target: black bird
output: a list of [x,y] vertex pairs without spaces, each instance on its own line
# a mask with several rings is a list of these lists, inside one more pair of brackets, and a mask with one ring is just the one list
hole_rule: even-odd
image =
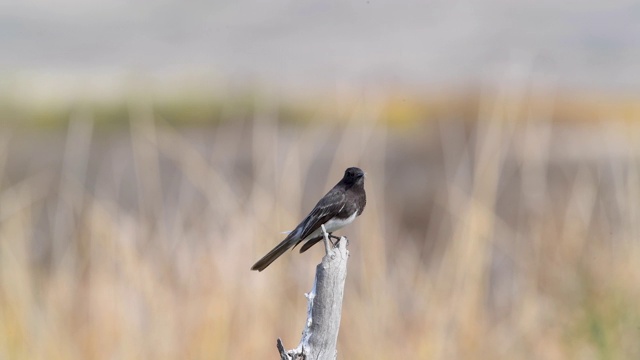
[[329,234],[353,222],[357,216],[361,215],[366,205],[366,196],[364,188],[364,172],[355,166],[346,169],[343,177],[316,205],[307,217],[278,245],[252,266],[251,270],[262,271],[286,251],[305,241],[299,252],[303,253],[323,238],[321,225],[325,225],[325,229]]

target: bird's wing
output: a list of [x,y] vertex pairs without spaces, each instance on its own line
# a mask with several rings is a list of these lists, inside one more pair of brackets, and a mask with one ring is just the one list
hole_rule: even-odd
[[302,225],[302,230],[300,240],[304,239],[318,229],[320,226],[328,221],[341,211],[345,205],[346,201],[346,197],[345,192],[337,189],[334,189],[328,193],[319,201],[311,212],[300,225]]

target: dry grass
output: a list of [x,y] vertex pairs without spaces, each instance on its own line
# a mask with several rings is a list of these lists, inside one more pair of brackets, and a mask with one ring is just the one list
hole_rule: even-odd
[[[250,116],[194,134],[167,126],[150,108],[137,104],[129,108],[130,131],[104,140],[92,127],[92,113],[79,111],[71,119],[63,149],[34,143],[30,158],[17,157],[21,134],[0,137],[0,359],[199,359],[276,358],[275,339],[280,336],[289,347],[297,344],[305,315],[305,298],[323,249],[286,255],[263,273],[249,272],[250,264],[279,241],[279,232],[290,228],[351,164],[367,170],[368,208],[349,230],[351,254],[338,351],[342,359],[631,359],[640,357],[640,265],[640,169],[637,128],[627,124],[601,123],[596,131],[595,149],[582,143],[583,156],[561,158],[572,146],[556,136],[562,127],[552,123],[553,105],[527,91],[509,88],[481,99],[473,128],[454,121],[390,131],[381,114],[386,111],[379,101],[362,102],[347,113],[348,122],[337,126],[318,121],[304,126],[281,125],[277,112],[267,106]],[[399,192],[422,206],[411,210],[426,214],[415,224],[404,218]],[[50,171],[40,167],[37,157],[59,156]],[[427,176],[420,171],[428,161],[435,162]],[[411,156],[398,155],[397,147],[411,150]],[[398,181],[411,186],[399,189]]]

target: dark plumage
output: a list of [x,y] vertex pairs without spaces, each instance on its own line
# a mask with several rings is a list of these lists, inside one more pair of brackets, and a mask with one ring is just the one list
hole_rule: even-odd
[[322,239],[321,225],[325,225],[327,232],[331,233],[350,223],[363,212],[366,204],[366,196],[364,188],[364,172],[356,166],[346,169],[343,177],[316,205],[306,218],[278,245],[252,266],[251,270],[262,271],[287,250],[296,246],[301,242],[305,242],[299,252],[304,252]]

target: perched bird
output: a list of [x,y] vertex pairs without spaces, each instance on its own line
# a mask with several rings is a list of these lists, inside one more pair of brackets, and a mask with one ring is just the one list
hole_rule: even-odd
[[303,253],[323,238],[321,225],[324,225],[326,230],[329,234],[353,222],[357,216],[361,215],[366,205],[366,196],[364,188],[364,172],[355,166],[346,169],[343,177],[315,206],[306,218],[278,245],[252,266],[251,270],[262,271],[286,251],[305,241],[299,252]]

